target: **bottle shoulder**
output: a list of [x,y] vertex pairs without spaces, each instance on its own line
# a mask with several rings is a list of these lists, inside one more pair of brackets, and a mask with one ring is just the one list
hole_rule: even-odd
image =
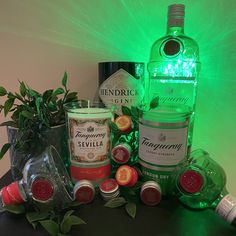
[[155,41],[151,48],[150,58],[150,62],[156,61],[171,60],[179,60],[177,59],[186,60],[194,60],[195,62],[199,62],[199,47],[196,41],[192,38],[184,34],[174,35],[173,35],[168,34],[163,37],[160,38]]

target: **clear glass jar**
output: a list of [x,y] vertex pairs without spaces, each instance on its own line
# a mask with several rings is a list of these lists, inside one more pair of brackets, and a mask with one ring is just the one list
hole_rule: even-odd
[[68,139],[70,151],[70,168],[72,180],[75,182],[84,179],[90,180],[96,185],[110,175],[110,160],[111,138],[111,133],[109,123],[112,119],[113,115],[110,109],[104,108],[102,104],[86,102],[81,101],[81,102],[67,104],[65,107],[66,111],[68,134]]

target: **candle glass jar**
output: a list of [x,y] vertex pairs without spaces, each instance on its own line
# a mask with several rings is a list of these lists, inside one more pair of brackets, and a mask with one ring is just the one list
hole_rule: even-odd
[[70,103],[65,106],[67,120],[68,138],[70,153],[70,171],[72,179],[75,182],[84,179],[91,180],[95,186],[110,175],[110,158],[111,138],[111,134],[109,126],[109,123],[113,116],[111,110],[107,108],[104,108],[102,104],[93,102],[93,103],[81,101],[74,103]]
[[141,110],[139,117],[139,162],[141,165],[144,176],[157,180],[161,186],[163,195],[165,195],[167,188],[167,181],[169,176],[179,162],[188,157],[190,151],[192,140],[192,132],[189,132],[192,111],[186,106],[176,106],[170,105],[168,106],[159,106],[153,110]]

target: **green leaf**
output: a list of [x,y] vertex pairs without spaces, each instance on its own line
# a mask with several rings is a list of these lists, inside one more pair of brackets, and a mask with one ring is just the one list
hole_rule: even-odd
[[9,92],[7,97],[10,98],[15,99],[15,95],[11,92]]
[[9,100],[8,98],[4,104],[4,114],[6,117],[8,113],[11,109],[14,104],[14,100],[16,99],[13,98],[9,98]]
[[67,85],[67,72],[64,72],[64,75],[62,80],[62,84],[65,88]]
[[29,222],[29,223],[33,224],[32,223],[36,221],[40,221],[46,219],[49,215],[49,213],[47,212],[28,212],[27,214],[26,212],[26,217]]
[[66,212],[60,225],[60,228],[63,233],[68,233],[70,231],[71,227],[71,223],[70,216],[74,211],[75,210],[71,210],[67,212]]
[[58,89],[54,90],[52,96],[55,97],[59,95],[59,94],[63,94],[64,93],[64,89],[62,88],[56,88]]
[[122,111],[123,115],[126,115],[131,116],[131,109],[126,106],[122,106]]
[[28,119],[33,119],[34,116],[35,115],[30,112],[25,110],[26,111],[23,111],[19,114]]
[[80,218],[76,216],[72,215],[68,215],[68,216],[65,215],[62,222],[60,226],[61,230],[62,233],[66,234],[70,231],[72,226],[77,225],[86,224],[86,222],[85,222]]
[[71,215],[70,218],[72,225],[77,225],[86,224],[86,222],[79,217],[74,215]]
[[64,218],[66,218],[70,216],[74,211],[75,210],[70,210],[66,212],[64,216]]
[[77,94],[79,93],[75,92],[71,92],[69,93],[68,93],[66,97],[66,101],[64,102],[67,102],[65,103],[74,101],[79,100],[77,98]]
[[128,202],[125,206],[126,211],[129,215],[130,216],[133,218],[135,218],[136,214],[136,204],[132,202]]
[[119,198],[114,198],[108,201],[105,205],[105,207],[114,208],[116,208],[122,206],[126,203],[126,200],[122,197],[117,197]]
[[132,118],[137,119],[138,119],[139,115],[138,108],[133,106],[131,108],[131,112]]
[[43,101],[48,102],[48,99],[49,101],[51,97],[53,92],[53,89],[49,89],[51,90],[46,90],[43,94],[42,96],[43,100]]
[[35,231],[38,224],[38,222],[32,222],[31,224],[34,229]]
[[6,207],[5,206],[6,211],[7,211],[11,213],[17,214],[21,214],[25,213],[25,209],[23,205],[10,205]]
[[42,99],[41,97],[37,97],[35,102],[36,104],[37,113],[40,115],[40,111],[41,111],[40,107]]
[[26,91],[26,94],[30,96],[30,97],[34,97],[35,98],[41,95],[36,91],[30,88],[29,87]]
[[7,93],[6,89],[4,87],[0,86],[0,96],[5,96]]
[[25,85],[23,81],[21,82],[20,83],[20,93],[24,98],[26,95],[26,90],[27,90]]
[[53,236],[57,236],[59,233],[59,226],[55,221],[51,220],[42,220],[44,221],[39,221],[39,222],[42,226],[49,234]]
[[114,132],[118,132],[119,130],[118,126],[113,122],[111,121],[109,121],[109,125],[110,129]]
[[154,108],[158,107],[159,103],[159,97],[155,97],[150,103],[150,109],[154,109]]
[[4,144],[0,152],[0,159],[2,159],[5,154],[9,149],[11,145],[10,143],[5,143],[7,144]]
[[5,121],[7,122],[2,122],[0,125],[1,126],[9,126],[16,127],[16,123],[13,121]]

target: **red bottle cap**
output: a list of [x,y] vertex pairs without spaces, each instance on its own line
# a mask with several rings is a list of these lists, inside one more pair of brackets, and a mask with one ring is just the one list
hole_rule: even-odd
[[127,186],[130,182],[132,178],[132,170],[130,166],[126,165],[121,165],[123,166],[120,166],[117,170],[115,177],[118,184],[122,186]]
[[117,170],[115,178],[116,178],[118,184],[122,186],[130,187],[135,185],[137,181],[138,177],[137,171],[133,168],[127,165],[121,165]]
[[48,180],[43,178],[38,178],[34,180],[31,186],[31,190],[33,199],[36,201],[41,202],[46,202],[50,200],[53,196],[54,192],[54,188],[52,182]]
[[24,202],[26,200],[26,196],[22,193],[22,194],[20,193],[19,186],[18,182],[14,182],[9,185],[3,188],[2,187],[1,193],[2,199],[4,206],[20,204]]
[[132,173],[132,177],[128,185],[127,186],[127,187],[131,187],[135,185],[138,179],[138,175],[137,171],[133,168],[131,166]]
[[108,180],[104,180],[101,184],[100,182],[99,188],[101,192],[106,193],[112,193],[118,190],[119,187],[116,180],[114,179],[106,179]]
[[123,164],[127,162],[128,162],[128,161],[130,157],[131,152],[131,148],[128,144],[124,143],[120,143],[119,145],[115,146],[112,150],[112,158],[116,163]]
[[74,196],[77,201],[81,203],[87,204],[93,201],[93,200],[95,196],[95,190],[92,183],[90,181],[86,180],[81,180],[77,182],[74,188]]
[[179,179],[179,183],[181,187],[185,192],[190,193],[194,193],[199,192],[203,185],[203,178],[201,174],[200,173],[193,170],[188,170],[184,172],[183,172],[180,177]]
[[161,190],[159,184],[154,181],[147,181],[142,185],[140,193],[140,197],[143,203],[149,206],[154,206],[160,203],[161,199]]
[[7,186],[7,190],[9,195],[10,195],[12,199],[14,199],[15,204],[20,204],[24,202],[25,200],[26,202],[26,197],[24,193],[22,191],[24,190],[20,191],[19,187],[19,183],[17,181],[15,182],[14,182]]

